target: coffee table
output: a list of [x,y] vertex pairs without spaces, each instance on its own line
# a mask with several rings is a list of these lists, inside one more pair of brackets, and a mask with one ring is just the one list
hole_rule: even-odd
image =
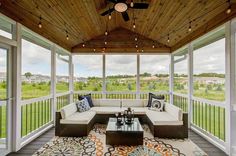
[[106,130],[106,144],[113,145],[143,145],[143,134],[144,132],[142,127],[138,119],[139,118],[134,118],[134,120],[132,124],[124,124],[120,126],[117,126],[116,121],[118,120],[115,118],[109,118],[109,121]]

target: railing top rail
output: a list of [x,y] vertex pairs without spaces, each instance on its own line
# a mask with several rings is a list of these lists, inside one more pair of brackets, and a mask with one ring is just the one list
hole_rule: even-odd
[[201,102],[212,105],[221,107],[225,107],[226,105],[225,106],[225,101],[217,101],[204,99],[196,97],[194,97],[193,95],[192,100]]
[[[98,91],[97,92],[91,91],[93,92],[89,91],[74,91],[74,94],[81,94],[85,93],[98,94],[147,94],[151,92],[146,91],[136,92],[122,91],[108,91],[104,92]],[[166,91],[161,91],[155,92],[156,91],[150,93],[159,94],[170,94],[170,92]]]
[[183,97],[188,98],[188,95],[184,94],[178,93],[173,92],[173,95],[179,96]]
[[58,97],[68,95],[70,94],[70,91],[67,92],[59,93],[58,93],[54,96]]
[[21,105],[25,105],[37,102],[50,99],[52,98],[52,95],[48,95],[50,96],[45,96],[37,98],[30,99],[21,101]]

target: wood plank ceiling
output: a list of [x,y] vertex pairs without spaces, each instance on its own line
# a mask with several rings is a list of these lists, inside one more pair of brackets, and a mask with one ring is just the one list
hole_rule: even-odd
[[[226,0],[134,0],[134,2],[140,2],[140,1],[149,3],[149,8],[145,10],[127,10],[131,20],[125,23],[120,14],[116,12],[112,13],[112,19],[109,21],[108,26],[109,31],[111,31],[121,27],[125,30],[133,31],[132,24],[133,24],[132,15],[134,14],[136,26],[135,32],[148,39],[155,41],[162,47],[178,48],[193,39],[228,20],[236,15],[234,4],[236,0],[231,0],[232,6],[232,14],[226,14],[225,12],[229,5]],[[108,20],[107,16],[103,17],[98,14],[110,4],[104,0],[1,0],[0,12],[21,23],[27,27],[70,51],[79,47],[81,43],[85,43],[104,34]],[[41,30],[38,26],[40,15],[42,18],[42,27]],[[191,21],[191,26],[192,30],[190,33],[188,29]],[[69,36],[69,40],[66,39],[67,31]],[[167,42],[169,36],[170,41]],[[114,46],[117,43],[113,42]],[[198,31],[203,29],[205,31]],[[217,16],[221,17],[220,20]]]

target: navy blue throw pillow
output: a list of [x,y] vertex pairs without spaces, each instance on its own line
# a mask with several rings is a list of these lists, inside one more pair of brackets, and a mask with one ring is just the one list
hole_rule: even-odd
[[164,98],[164,95],[156,95],[152,93],[149,93],[149,96],[148,103],[147,107],[151,107],[152,101],[153,98],[161,100],[164,100],[165,96]]
[[84,100],[82,99],[86,98],[88,102],[90,107],[94,107],[91,95],[91,92],[90,94],[82,95],[78,95],[78,99],[80,100]]

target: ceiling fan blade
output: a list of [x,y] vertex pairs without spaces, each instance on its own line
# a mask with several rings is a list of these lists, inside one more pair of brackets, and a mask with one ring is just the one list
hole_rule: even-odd
[[101,12],[101,16],[104,16],[108,14],[113,12],[113,11],[116,9],[112,8],[110,9],[109,9],[106,11],[102,13]]
[[134,3],[134,6],[132,7],[130,5],[128,6],[132,8],[137,9],[146,9],[150,6],[149,5],[148,3]]
[[122,12],[122,16],[124,20],[125,21],[129,21],[129,16],[127,12],[125,11],[126,12]]
[[107,0],[113,3],[117,3],[117,0]]

